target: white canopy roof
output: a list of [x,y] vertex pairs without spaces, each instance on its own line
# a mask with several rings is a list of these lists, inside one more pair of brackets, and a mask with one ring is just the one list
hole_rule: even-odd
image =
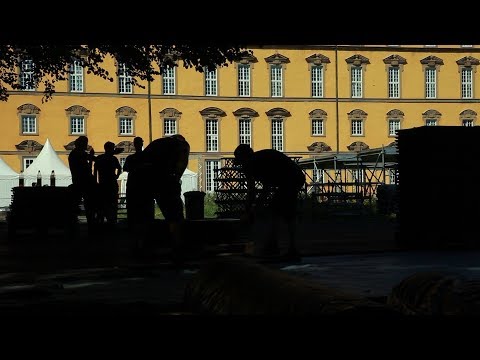
[[59,157],[53,148],[48,138],[47,138],[46,142],[38,156],[36,158],[24,172],[25,176],[35,175],[35,177],[40,169],[41,176],[49,176],[52,170],[54,171],[57,178],[62,176],[71,177],[70,169]]
[[8,177],[13,176],[17,176],[18,174],[3,160],[0,156],[0,175],[1,177],[8,176]]

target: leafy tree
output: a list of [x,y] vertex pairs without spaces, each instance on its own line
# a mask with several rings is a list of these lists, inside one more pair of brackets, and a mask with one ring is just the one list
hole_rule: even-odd
[[[161,75],[165,67],[176,66],[181,62],[185,68],[193,68],[201,73],[206,68],[213,69],[218,66],[222,67],[251,54],[251,50],[246,50],[242,45],[220,44],[199,44],[185,43],[179,44],[165,43],[161,45],[136,45],[100,44],[78,45],[43,44],[29,45],[8,45],[0,44],[0,100],[9,101],[8,86],[16,91],[35,87],[42,83],[45,89],[42,102],[50,100],[55,92],[55,86],[57,82],[66,81],[69,77],[72,62],[76,61],[85,68],[87,74],[93,74],[107,81],[113,81],[116,74],[112,74],[103,67],[105,58],[111,56],[121,63],[125,63],[129,74],[132,78],[132,85],[144,88],[142,81],[153,81],[155,75]],[[23,82],[19,77],[19,70],[26,59],[32,64],[31,68],[32,76],[23,78]]]

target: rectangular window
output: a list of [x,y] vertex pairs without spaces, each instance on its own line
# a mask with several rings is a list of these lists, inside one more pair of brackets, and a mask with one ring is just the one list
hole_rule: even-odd
[[20,83],[22,87],[22,90],[29,91],[34,91],[36,87],[33,70],[34,70],[34,65],[32,60],[24,60],[21,64],[20,79]]
[[83,116],[74,116],[70,117],[70,133],[73,135],[80,135],[85,133],[85,124],[84,122],[85,120]]
[[388,179],[388,183],[391,184],[396,184],[396,170],[394,169],[388,169],[388,171],[386,172]]
[[324,135],[324,127],[323,120],[319,119],[313,119],[312,122],[312,135],[315,136],[319,136]]
[[426,119],[426,121],[425,125],[428,126],[437,126],[437,120],[435,119]]
[[461,80],[462,98],[473,98],[473,84],[472,69],[470,68],[462,68],[461,73]]
[[362,169],[351,169],[350,172],[351,174],[351,178],[352,182],[356,182],[363,183],[364,181],[364,173]]
[[473,127],[473,120],[463,120],[462,123],[463,126],[468,127]]
[[176,91],[175,86],[175,67],[168,67],[164,70],[162,78],[163,84],[163,95],[175,95]]
[[238,93],[240,97],[250,97],[250,65],[243,64],[239,64],[238,67]]
[[311,69],[311,79],[312,93],[312,97],[319,98],[323,98],[323,66],[312,66]]
[[251,120],[249,119],[240,119],[239,122],[239,144],[246,144],[250,145],[251,143]]
[[363,94],[362,81],[362,67],[352,67],[351,70],[351,86],[352,98],[362,98]]
[[313,176],[312,178],[313,182],[318,183],[324,183],[325,181],[325,170],[323,169],[314,169],[312,174]]
[[397,135],[397,131],[400,130],[400,120],[396,119],[390,119],[389,122],[389,136],[395,136]]
[[437,84],[437,73],[435,68],[426,68],[425,71],[425,86],[426,92],[425,94],[426,98],[436,98],[437,96],[436,92]]
[[125,166],[126,157],[120,157],[119,160],[120,164],[123,170],[124,164]]
[[70,75],[70,91],[73,92],[83,92],[83,87],[84,83],[83,76],[83,67],[81,66],[79,61],[75,61],[71,64]]
[[129,117],[120,117],[119,120],[119,126],[120,132],[119,130],[120,135],[133,135],[133,119]]
[[355,136],[362,135],[363,135],[363,120],[352,120],[351,123],[351,134]]
[[36,158],[37,157],[23,157],[23,171],[24,171],[33,163]]
[[271,65],[270,69],[271,81],[271,96],[274,97],[281,97],[283,96],[282,87],[282,71],[283,69],[281,65]]
[[164,135],[167,136],[173,135],[178,133],[177,132],[176,119],[165,118],[164,121]]
[[283,151],[283,120],[277,119],[273,119],[271,120],[272,126],[272,149],[280,151]]
[[217,69],[216,69],[212,71],[205,70],[205,95],[208,96],[217,96]]
[[217,152],[218,150],[218,120],[214,119],[207,119],[206,122],[206,151],[211,152]]
[[400,96],[400,68],[396,67],[390,67],[388,70],[388,94],[389,98],[399,98]]
[[119,93],[124,94],[128,94],[132,93],[132,79],[128,72],[127,66],[124,64],[120,64],[118,69],[119,89]]
[[30,115],[22,115],[21,118],[22,134],[37,134],[37,121],[36,116]]
[[212,192],[216,190],[217,189],[217,185],[215,179],[217,175],[217,172],[220,167],[220,160],[206,160],[205,163],[205,188],[206,192]]

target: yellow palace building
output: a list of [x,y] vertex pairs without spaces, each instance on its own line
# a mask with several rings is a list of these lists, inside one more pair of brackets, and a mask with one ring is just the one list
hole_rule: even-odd
[[[478,66],[480,62],[480,47],[473,45],[325,45],[273,46],[251,46],[254,55],[231,65],[202,73],[180,66],[170,69],[143,89],[130,86],[128,68],[112,59],[107,59],[105,65],[111,73],[119,72],[115,82],[105,81],[90,74],[74,63],[69,81],[58,83],[52,100],[42,103],[42,88],[11,92],[8,102],[0,102],[1,125],[0,138],[0,157],[15,171],[20,172],[28,167],[48,139],[66,165],[73,141],[80,135],[86,135],[97,153],[103,153],[103,143],[110,140],[126,150],[119,155],[121,162],[133,149],[131,143],[136,135],[145,139],[145,146],[154,139],[176,133],[182,134],[191,144],[189,169],[199,174],[199,189],[208,192],[214,189],[214,170],[221,167],[221,158],[232,157],[238,143],[250,143],[254,150],[273,148],[292,156],[307,158],[321,153],[354,152],[360,149],[372,149],[393,144],[398,129],[425,126],[476,126],[480,95]],[[19,70],[22,79],[28,77],[31,64],[27,59]]]

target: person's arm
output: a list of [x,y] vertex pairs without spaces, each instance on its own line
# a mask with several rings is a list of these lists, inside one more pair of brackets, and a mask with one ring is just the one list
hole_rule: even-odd
[[129,155],[126,159],[122,170],[125,172],[129,172],[130,170],[129,171],[130,163],[130,157]]
[[120,163],[118,159],[116,158],[115,157],[116,161],[116,178],[118,179],[119,177],[122,172],[122,168]]

